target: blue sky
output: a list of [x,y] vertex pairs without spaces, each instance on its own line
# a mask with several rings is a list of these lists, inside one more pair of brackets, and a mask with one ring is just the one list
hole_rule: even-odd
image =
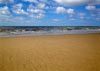
[[100,0],[0,0],[0,26],[100,26]]

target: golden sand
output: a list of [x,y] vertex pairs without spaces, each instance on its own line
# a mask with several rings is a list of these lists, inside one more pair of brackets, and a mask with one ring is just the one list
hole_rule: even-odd
[[100,71],[100,34],[87,34],[85,35],[67,35],[49,36],[41,36],[23,37],[18,37],[4,38],[0,38],[0,71]]

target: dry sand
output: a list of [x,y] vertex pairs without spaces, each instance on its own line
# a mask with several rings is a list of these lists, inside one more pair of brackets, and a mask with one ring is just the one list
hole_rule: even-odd
[[18,37],[4,38],[0,38],[0,71],[100,71],[100,34],[87,34],[85,35],[67,35],[49,36],[41,36],[23,37]]

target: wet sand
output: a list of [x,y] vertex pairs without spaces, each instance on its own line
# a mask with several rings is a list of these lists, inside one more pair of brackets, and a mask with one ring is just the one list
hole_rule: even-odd
[[22,37],[18,37],[4,38],[0,38],[0,71],[100,71],[100,34],[85,34],[83,35],[67,35],[49,36],[38,36]]

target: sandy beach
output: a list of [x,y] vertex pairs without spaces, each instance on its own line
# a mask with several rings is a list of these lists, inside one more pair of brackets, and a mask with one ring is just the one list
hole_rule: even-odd
[[71,35],[64,35],[40,36],[36,36],[16,37],[12,37],[6,38],[8,37],[0,38],[0,71],[100,71],[100,34],[78,34],[74,35],[69,34]]

